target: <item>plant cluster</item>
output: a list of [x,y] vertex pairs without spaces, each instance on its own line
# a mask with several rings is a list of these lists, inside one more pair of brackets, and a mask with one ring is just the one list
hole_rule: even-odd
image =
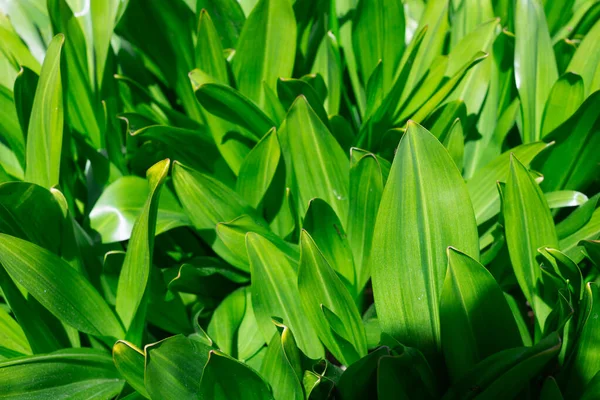
[[0,12],[0,399],[225,399],[229,400],[416,399],[600,399],[600,0],[4,0]]

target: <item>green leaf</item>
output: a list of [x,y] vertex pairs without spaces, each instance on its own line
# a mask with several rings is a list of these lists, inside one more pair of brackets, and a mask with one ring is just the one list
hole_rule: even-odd
[[585,288],[585,292],[583,302],[589,311],[584,317],[585,319],[579,322],[579,333],[572,357],[568,362],[569,368],[565,388],[565,398],[579,398],[583,393],[585,388],[600,370],[600,356],[595,352],[590,350],[600,339],[600,318],[598,318],[600,307],[600,290],[597,284],[592,283],[588,283]]
[[562,400],[564,399],[562,395],[559,387],[556,381],[553,377],[548,377],[544,382],[540,395],[540,400]]
[[23,331],[23,330],[15,320],[2,308],[0,308],[0,346],[7,349],[12,350],[22,355],[31,354],[31,348]]
[[309,203],[309,207],[303,221],[303,227],[311,236],[329,264],[341,277],[343,277],[348,288],[351,292],[355,292],[356,280],[352,250],[340,220],[329,204],[318,198],[314,198]]
[[444,249],[453,245],[477,260],[479,253],[478,238],[475,219],[466,186],[446,149],[433,135],[419,125],[409,121],[407,130],[400,142],[382,198],[374,232],[372,255],[373,286],[378,315],[383,330],[404,344],[418,348],[428,357],[440,352],[439,298],[446,273],[447,257]]
[[236,183],[236,192],[248,202],[253,207],[257,210],[274,178],[281,155],[279,144],[275,128],[267,132],[264,136],[246,157],[240,169],[239,177]]
[[215,310],[207,329],[208,334],[222,352],[230,355],[234,355],[235,335],[241,323],[245,313],[246,305],[246,288],[242,287],[233,292],[224,299]]
[[475,213],[478,225],[482,224],[490,219],[500,212],[500,200],[496,185],[496,181],[506,182],[509,174],[510,158],[512,154],[525,165],[529,165],[531,162],[539,153],[548,148],[548,144],[541,142],[535,142],[518,146],[504,153],[490,161],[488,164],[476,172],[471,178],[467,180],[467,185]]
[[264,349],[264,345],[266,344],[257,322],[252,304],[251,293],[250,288],[246,287],[246,304],[244,316],[237,332],[237,358],[241,361],[247,363],[260,353]]
[[[337,387],[340,393],[341,398],[345,400],[357,399],[365,399],[377,392],[377,385],[379,376],[378,373],[379,364],[382,357],[390,355],[390,350],[386,347],[380,347],[359,360],[347,368],[342,375]],[[379,394],[379,398],[384,397]]]
[[521,347],[504,350],[489,357],[479,363],[450,388],[443,398],[444,400],[463,399],[489,399],[512,398],[518,395],[528,382],[540,372],[559,352],[561,345],[561,341],[557,333],[553,333],[532,347]]
[[549,208],[559,208],[579,206],[586,203],[589,199],[586,195],[580,192],[574,191],[557,191],[553,192],[549,192],[545,193],[545,195]]
[[523,345],[517,326],[501,289],[491,274],[479,263],[467,255],[449,246],[448,251],[448,269],[440,300],[440,319],[442,346],[449,372],[454,381],[459,379],[479,362],[499,351]]
[[280,318],[285,325],[289,327],[293,334],[298,346],[309,358],[318,359],[323,357],[323,350],[316,333],[310,322],[306,320],[301,303],[301,294],[298,288],[297,280],[296,265],[274,244],[264,237],[256,233],[247,233],[246,238],[246,245],[249,259],[252,282],[251,286],[253,307],[259,327],[266,342],[270,343],[277,330],[271,321],[272,317]]
[[593,400],[599,396],[600,392],[600,372],[596,374],[596,375],[588,384],[585,389],[585,391],[580,400]]
[[553,85],[546,102],[542,118],[541,131],[541,137],[544,137],[558,127],[572,115],[573,115],[585,99],[584,94],[584,83],[582,77],[571,72],[567,72],[558,79]]
[[81,331],[92,335],[116,338],[123,337],[123,330],[117,319],[104,300],[92,285],[85,279],[83,275],[54,254],[32,243],[0,233],[0,262],[13,279],[21,285],[46,308],[60,320]]
[[120,273],[116,299],[116,310],[128,332],[136,314],[141,305],[149,279],[152,266],[152,257],[154,245],[154,238],[160,193],[170,166],[170,160],[166,159],[152,166],[147,172],[147,176],[149,188],[149,195],[141,212],[133,227],[124,262]]
[[[208,361],[204,370],[200,384],[199,398],[206,399],[223,400],[234,399],[263,400],[273,400],[273,395],[269,386],[254,370],[220,352],[212,350],[209,354]],[[233,376],[237,379],[228,379]]]
[[[334,356],[345,365],[349,365],[356,361],[355,356],[361,357],[367,354],[366,336],[363,324],[356,306],[354,306],[352,297],[313,240],[304,229],[301,234],[301,256],[298,274],[298,287],[303,308],[310,323],[315,328],[320,339]],[[338,318],[344,331],[343,333],[332,324],[331,318],[327,318],[328,312],[323,313],[323,307]],[[352,349],[346,350],[334,333],[343,337],[349,344]]]
[[[99,233],[103,243],[108,243],[127,240],[131,237],[131,233],[135,222],[141,215],[151,191],[146,180],[135,176],[128,176],[120,178],[104,189],[100,197],[89,214],[91,228]],[[181,226],[186,226],[191,224],[178,202],[170,190],[165,189],[159,197],[156,221],[156,235]]]
[[209,356],[210,347],[199,341],[180,335],[176,335],[145,347],[146,358],[145,363],[145,386],[150,397],[159,399],[166,398],[189,399],[198,399],[200,394],[200,380]]
[[211,298],[222,298],[226,294],[230,292],[239,284],[248,282],[248,277],[240,272],[231,267],[218,258],[208,257],[198,257],[182,265],[177,273],[167,285],[170,290],[186,293],[192,293]]
[[462,171],[463,167],[463,163],[465,147],[463,132],[463,129],[459,119],[457,119],[451,127],[448,133],[443,141],[444,146],[446,147],[459,171]]
[[233,74],[240,92],[246,96],[260,107],[265,106],[265,94],[263,88],[263,81],[271,89],[275,91],[277,77],[290,77],[293,69],[296,49],[296,22],[291,3],[287,0],[260,0],[253,9],[245,22],[236,46],[236,53],[232,63]]
[[377,0],[368,1],[360,0],[358,4],[352,26],[352,34],[354,53],[356,57],[358,69],[360,71],[362,80],[365,86],[380,59],[382,63],[382,84],[385,91],[392,86],[396,73],[399,68],[405,45],[405,21],[403,4],[395,1]]
[[115,343],[112,350],[114,363],[116,368],[129,385],[130,385],[144,397],[149,399],[149,395],[145,388],[144,381],[145,355],[143,351],[139,349],[134,345],[124,340],[120,340]]
[[16,101],[12,92],[3,86],[0,86],[0,132],[2,132],[2,136],[18,161],[21,171],[25,170],[25,140],[23,132],[27,132],[25,129],[22,133],[19,123],[20,123],[15,107],[16,105]]
[[81,399],[92,398],[110,400],[120,393],[124,383],[114,366],[112,360],[109,355],[102,351],[91,349],[79,348],[81,349],[67,349],[44,355],[37,355],[11,359],[0,362],[0,392],[6,398],[66,398]]
[[596,209],[591,216],[591,218],[579,229],[570,235],[565,237],[560,240],[558,248],[575,262],[579,262],[585,257],[578,245],[579,242],[583,240],[594,240],[600,238],[600,209]]
[[270,119],[257,105],[237,91],[226,85],[215,83],[206,83],[196,88],[195,93],[198,100],[207,111],[214,115],[248,129],[259,141],[275,124]]
[[265,380],[270,383],[273,391],[273,396],[278,399],[285,399],[300,400],[305,399],[301,381],[301,366],[300,353],[291,330],[286,326],[273,320],[279,331],[278,334],[275,334],[270,342],[264,359],[263,360],[260,371]]
[[541,168],[537,168],[544,176],[544,180],[541,185],[544,191],[550,191],[566,189],[571,190],[585,191],[600,173],[600,164],[598,164],[595,150],[600,144],[600,137],[597,133],[599,128],[600,114],[600,91],[592,94],[579,108],[576,113],[550,135],[545,140],[555,140],[556,144],[540,162]]
[[517,0],[515,7],[515,52],[514,61],[515,79],[521,103],[522,127],[522,139],[525,144],[541,139],[541,127],[544,108],[552,87],[558,78],[558,73],[543,7],[539,1],[525,0]]
[[324,98],[320,96],[315,88],[309,83],[305,79],[282,78],[277,79],[277,93],[280,100],[285,109],[288,110],[293,106],[299,96],[304,96],[311,109],[315,112],[323,123],[329,128],[329,121],[327,113],[323,105]]
[[541,279],[541,271],[537,257],[537,249],[541,247],[556,247],[558,242],[553,220],[545,198],[541,190],[529,172],[517,158],[511,155],[510,170],[504,194],[503,211],[505,226],[505,234],[511,262],[518,282],[526,298],[533,308],[537,322],[542,328],[550,309],[541,296],[538,289]]
[[65,39],[64,35],[60,34],[54,37],[48,48],[35,94],[27,137],[25,180],[49,188],[58,184],[60,171],[60,166],[63,132],[63,91],[60,65],[61,61],[61,52]]
[[348,160],[340,146],[323,123],[309,105],[305,97],[300,96],[293,104],[278,134],[286,166],[286,170],[290,175],[292,193],[295,197],[300,218],[306,214],[310,199],[317,197],[322,199],[331,205],[341,221],[346,221],[348,213],[348,189],[349,185]]
[[600,269],[600,241],[596,240],[583,240],[578,245],[583,247],[588,258]]
[[236,44],[245,21],[244,13],[239,3],[235,0],[197,0],[196,5],[196,15],[202,15],[201,10],[205,9],[211,15],[215,18],[216,24],[215,26],[219,34],[220,40],[225,48],[234,48]]
[[369,260],[372,247],[372,233],[374,228],[383,190],[383,181],[381,164],[374,154],[368,154],[361,157],[357,162],[352,164],[350,171],[349,209],[347,229],[348,238],[353,254],[357,283],[357,290],[360,291],[367,283],[371,275]]
[[311,71],[324,77],[325,83],[328,89],[328,93],[325,100],[325,109],[329,115],[334,115],[339,113],[341,99],[343,66],[338,41],[333,32],[329,31],[322,40],[316,55],[314,63]]
[[590,30],[584,37],[577,49],[566,70],[572,72],[581,76],[583,80],[585,99],[592,93],[600,89],[600,71],[598,66],[600,63],[600,23],[596,22]]

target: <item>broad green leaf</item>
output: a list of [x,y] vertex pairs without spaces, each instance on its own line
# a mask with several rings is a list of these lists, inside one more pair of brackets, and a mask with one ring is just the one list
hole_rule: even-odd
[[20,121],[15,107],[16,105],[16,101],[12,92],[3,86],[0,86],[0,131],[4,140],[13,153],[17,160],[21,170],[25,171],[25,140],[23,132],[28,132],[25,130],[21,132]]
[[114,365],[121,375],[127,382],[130,385],[145,398],[149,398],[149,395],[145,388],[144,381],[145,355],[143,351],[139,349],[134,345],[124,340],[120,340],[115,343],[112,350]]
[[424,121],[423,125],[437,138],[442,141],[447,137],[452,127],[457,119],[464,121],[466,120],[467,110],[464,101],[460,100],[453,100],[445,103],[438,108]]
[[459,119],[457,119],[450,129],[448,133],[443,141],[444,146],[446,147],[459,171],[462,171],[463,167],[464,152],[465,150],[464,145],[464,140],[463,129]]
[[202,15],[202,9],[207,10],[209,14],[213,16],[216,22],[216,28],[222,44],[225,48],[234,48],[236,44],[245,21],[244,13],[237,0],[198,0],[196,3],[196,15]]
[[529,382],[534,377],[558,354],[561,346],[561,341],[557,333],[553,333],[532,347],[521,347],[504,350],[489,357],[479,363],[453,385],[444,396],[443,400],[464,399],[488,399],[513,398],[518,395]]
[[59,180],[63,134],[63,121],[64,117],[63,104],[63,91],[61,79],[61,52],[65,39],[64,35],[60,34],[54,37],[48,48],[35,94],[27,136],[25,180],[47,188],[57,185]]
[[[48,0],[47,5],[54,33],[65,35],[64,47],[65,75],[68,80],[68,89],[65,94],[67,107],[67,118],[75,130],[86,135],[96,149],[105,148],[103,130],[98,121],[98,117],[100,109],[100,104],[97,100],[90,81],[93,75],[89,68],[85,33],[66,0]],[[44,86],[41,77],[40,86]]]
[[288,327],[273,320],[277,327],[279,332],[274,335],[269,345],[261,366],[260,373],[271,386],[274,399],[282,399],[301,400],[305,398],[303,393],[302,382],[300,352],[297,346],[293,335],[291,331]]
[[506,239],[511,262],[516,276],[522,291],[534,310],[536,320],[540,327],[544,327],[544,322],[550,310],[538,290],[541,278],[541,272],[537,258],[537,249],[541,247],[557,247],[558,241],[552,217],[545,198],[540,188],[528,171],[515,156],[511,156],[510,165],[510,170],[504,192],[503,211]]
[[[566,255],[558,250],[551,248],[545,248],[543,249],[538,249],[538,251],[548,262],[552,268],[554,273],[555,274],[566,283],[568,281],[568,287],[574,295],[577,303],[583,296],[584,283],[581,271],[577,264]],[[546,268],[547,264],[543,266]]]
[[600,318],[598,318],[600,307],[600,291],[597,284],[592,283],[588,283],[585,289],[585,293],[583,301],[589,308],[589,312],[584,320],[579,323],[580,330],[572,358],[568,363],[569,369],[565,389],[565,398],[579,398],[588,384],[600,370],[600,356],[595,351],[590,351],[600,339]]
[[329,31],[322,40],[320,45],[312,68],[312,72],[323,76],[327,87],[328,91],[325,101],[325,109],[329,115],[334,115],[339,113],[343,80],[343,66],[338,41],[333,32]]
[[598,397],[599,394],[600,396],[600,372],[596,374],[596,375],[588,384],[585,389],[585,391],[580,399],[581,400],[593,400]]
[[270,88],[275,91],[277,77],[290,77],[293,69],[296,49],[296,22],[290,0],[260,0],[253,9],[245,22],[236,46],[236,53],[232,63],[233,74],[240,92],[246,96],[260,107],[265,106],[265,94],[263,88],[263,81]]
[[329,121],[327,113],[323,105],[324,99],[318,94],[317,89],[305,80],[301,79],[287,78],[279,78],[277,81],[277,93],[280,100],[285,109],[288,110],[293,107],[294,104],[299,96],[304,96],[311,109],[315,112],[323,123],[329,128]]
[[[221,42],[218,36],[217,30],[209,14],[205,8],[199,11],[198,32],[198,37],[195,50],[195,66],[213,78],[216,82],[224,84],[228,83],[227,69]],[[202,0],[197,3],[200,4]]]
[[[99,233],[103,243],[108,243],[129,240],[135,222],[142,213],[151,190],[146,180],[135,176],[127,176],[120,178],[104,189],[100,197],[89,214],[91,228]],[[178,202],[170,190],[165,189],[159,198],[156,222],[156,235],[178,227],[191,224]]]
[[151,399],[157,398],[198,399],[200,391],[200,382],[211,348],[200,341],[188,338],[182,335],[176,335],[153,344],[145,346],[145,373],[144,377],[145,387]]
[[327,128],[308,104],[306,98],[300,96],[294,103],[281,127],[278,135],[286,165],[286,170],[290,175],[292,193],[295,197],[300,218],[306,214],[310,199],[317,197],[322,199],[331,205],[341,221],[346,221],[348,213],[348,189],[349,185],[348,170],[348,160],[340,146]]
[[246,157],[240,169],[239,176],[236,185],[236,191],[256,210],[261,203],[274,177],[281,155],[280,147],[275,129],[274,128],[267,132],[264,136]]
[[105,69],[108,63],[107,59],[111,50],[110,46],[114,28],[120,17],[126,3],[115,0],[109,0],[105,1],[99,0],[91,0],[90,5],[90,10],[93,38],[94,56],[96,80],[99,87],[102,87]]
[[600,238],[600,209],[596,209],[591,216],[591,217],[580,229],[565,237],[561,238],[558,248],[575,262],[579,262],[584,258],[584,254],[578,246],[578,243],[582,240],[594,240]]
[[230,355],[234,355],[234,342],[237,338],[235,337],[245,313],[246,303],[246,288],[244,287],[233,292],[224,299],[215,310],[207,329],[208,334],[222,352]]
[[400,142],[382,198],[375,227],[371,257],[374,293],[378,316],[383,330],[404,344],[419,349],[428,357],[440,352],[439,298],[446,273],[447,257],[444,250],[449,246],[459,248],[471,257],[478,259],[479,249],[476,223],[466,186],[448,152],[434,136],[418,124],[409,122],[407,131]]
[[548,143],[540,142],[535,143],[520,145],[504,153],[492,160],[484,167],[475,173],[471,178],[467,180],[467,185],[475,213],[478,225],[482,224],[490,219],[500,212],[500,200],[496,185],[496,181],[506,182],[509,174],[510,159],[511,154],[520,160],[525,165],[529,165],[534,158],[541,152],[548,147]]
[[559,387],[556,381],[553,377],[548,377],[544,382],[540,395],[540,400],[562,400],[564,399],[562,395]]
[[252,302],[258,324],[266,342],[270,343],[277,330],[271,320],[272,317],[280,318],[285,325],[289,327],[293,334],[298,346],[309,358],[318,359],[323,356],[323,350],[313,326],[306,320],[301,302],[301,295],[298,288],[296,266],[283,252],[267,239],[257,233],[247,233],[246,238],[246,246],[250,262]]
[[572,58],[567,68],[567,71],[580,75],[583,80],[585,99],[592,93],[600,89],[600,69],[598,66],[600,63],[600,22],[595,22],[594,26],[584,37]]
[[[379,377],[378,370],[381,357],[390,355],[390,349],[382,346],[362,358],[347,368],[342,375],[337,386],[341,397],[346,400],[355,399],[364,399],[377,393],[377,385]],[[378,398],[383,398],[380,393]]]
[[[357,309],[353,304],[353,298],[308,233],[304,229],[301,234],[301,256],[298,274],[298,287],[303,309],[307,318],[315,329],[320,339],[334,356],[345,365],[350,365],[359,358],[367,354],[366,336],[363,324]],[[346,349],[343,342],[347,343],[351,348]],[[328,312],[334,315],[328,316]],[[334,322],[332,318],[339,320]]]
[[[163,125],[156,125],[152,124],[132,132],[131,135],[137,137],[141,140],[152,140],[164,145],[164,153],[167,157],[175,159],[194,168],[214,172],[223,167],[220,165],[219,154],[212,137],[205,127],[194,129],[179,128]],[[198,156],[202,153],[202,157]]]
[[567,72],[558,79],[553,85],[548,97],[542,118],[541,133],[542,138],[557,128],[572,115],[575,113],[584,100],[584,83],[581,77],[575,73]]
[[544,107],[552,88],[558,77],[558,72],[543,8],[539,0],[516,0],[514,15],[515,21],[515,48],[514,65],[516,86],[518,90],[521,104],[522,126],[522,137],[523,143],[531,143],[541,138],[541,129]]
[[110,355],[100,350],[80,348],[81,349],[66,349],[44,355],[36,355],[11,359],[0,362],[0,392],[4,398],[22,398],[35,399],[52,398],[87,399],[91,398],[100,399],[111,399],[119,394],[123,386],[124,382],[114,366]]
[[62,321],[83,332],[98,336],[117,338],[123,337],[123,329],[114,314],[100,295],[81,273],[77,271],[56,255],[32,243],[0,233],[0,262],[13,279],[21,285],[37,300],[53,314]]
[[546,191],[562,190],[563,189],[585,191],[599,175],[600,167],[595,150],[600,144],[600,135],[597,134],[600,129],[600,91],[597,91],[587,98],[574,115],[565,122],[545,139],[557,141],[551,150],[540,161],[541,168],[537,169],[544,175],[544,180],[541,186]]
[[21,38],[21,33],[14,30],[22,27],[19,23],[24,21],[11,21],[12,17],[8,11],[4,7],[8,7],[7,3],[3,8],[3,14],[0,18],[0,51],[14,67],[18,70],[19,66],[30,68],[39,74],[40,72],[40,64],[31,53]]
[[329,264],[340,276],[344,278],[346,284],[351,293],[355,291],[356,281],[356,277],[352,251],[347,237],[342,224],[340,220],[329,204],[318,198],[314,198],[309,203],[309,207],[303,221],[303,227],[311,236]]
[[160,193],[170,166],[170,160],[166,159],[152,166],[147,172],[149,190],[147,199],[133,227],[126,254],[119,278],[116,299],[116,310],[128,332],[144,296],[151,272],[157,214]]
[[[211,350],[200,383],[199,398],[204,399],[225,400],[234,399],[263,400],[272,400],[274,397],[268,384],[253,370],[249,367],[226,355],[217,351]],[[229,379],[234,376],[236,379]]]
[[372,246],[372,235],[383,190],[383,180],[380,163],[374,155],[368,154],[359,159],[350,169],[349,210],[348,229],[348,239],[353,253],[357,282],[357,288],[359,292],[365,286],[371,275],[369,260]]
[[585,253],[590,260],[600,269],[600,241],[596,240],[584,240],[577,244],[585,249]]
[[517,326],[501,289],[491,274],[475,260],[456,249],[448,247],[448,269],[440,300],[440,318],[442,346],[450,375],[454,381],[460,378],[480,361],[502,350],[517,347],[523,345]]
[[589,200],[587,196],[581,192],[564,190],[564,191],[547,192],[545,195],[549,208],[559,208],[579,206],[586,203]]
[[[234,260],[227,248],[217,236],[215,230],[216,225],[221,222],[229,221],[245,214],[252,216],[256,215],[254,209],[233,190],[217,180],[209,176],[193,170],[175,161],[172,174],[175,190],[184,210],[201,237],[222,257],[230,263]],[[247,272],[247,267],[238,263],[233,265]]]
[[206,83],[195,89],[196,97],[202,106],[209,112],[214,115],[248,129],[258,141],[275,125],[265,113],[254,103],[239,92],[226,85],[215,83]]
[[382,88],[387,92],[393,83],[404,51],[405,43],[405,21],[403,4],[395,1],[377,0],[360,0],[358,4],[352,26],[353,49],[356,56],[357,64],[363,82],[365,86],[380,59],[382,63]]
[[23,355],[32,353],[31,348],[23,331],[23,330],[15,320],[2,308],[0,308],[0,346],[7,349],[12,350]]
[[222,298],[226,294],[232,291],[239,284],[248,282],[248,277],[227,264],[218,258],[208,257],[197,257],[180,266],[177,273],[167,285],[170,290],[201,295],[202,297],[215,298]]
[[264,349],[264,345],[266,344],[257,322],[252,304],[251,293],[250,288],[246,287],[246,303],[245,312],[237,333],[237,358],[243,362],[247,362],[255,357]]

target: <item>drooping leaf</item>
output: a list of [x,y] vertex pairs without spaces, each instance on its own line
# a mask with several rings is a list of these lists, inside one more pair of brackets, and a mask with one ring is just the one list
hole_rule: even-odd
[[444,249],[450,245],[460,249],[477,260],[479,253],[475,219],[466,186],[446,149],[433,135],[417,124],[409,122],[408,128],[399,145],[383,195],[375,227],[371,259],[372,265],[374,295],[379,319],[383,330],[404,344],[417,348],[429,357],[440,352],[439,299],[446,271],[447,258]]

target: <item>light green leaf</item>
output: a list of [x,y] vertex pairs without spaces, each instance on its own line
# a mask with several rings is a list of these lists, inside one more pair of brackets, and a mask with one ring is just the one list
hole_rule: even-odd
[[232,70],[236,80],[237,86],[241,92],[260,107],[265,106],[265,94],[263,88],[263,81],[270,88],[275,91],[277,77],[290,77],[293,69],[296,49],[296,22],[291,2],[287,0],[260,0],[253,9],[245,22],[236,46],[236,53],[232,63]]
[[12,350],[23,355],[32,353],[31,348],[25,335],[22,328],[20,326],[8,313],[4,308],[0,308],[0,346],[7,349]]
[[32,243],[0,233],[0,262],[13,279],[21,285],[38,301],[60,320],[81,331],[92,335],[115,338],[123,337],[124,333],[119,322],[104,300],[92,285],[85,279],[83,275],[54,254]]
[[467,185],[475,213],[478,225],[482,224],[490,219],[500,212],[500,200],[496,185],[496,181],[506,182],[509,174],[509,167],[511,154],[520,160],[525,165],[529,165],[534,158],[541,152],[548,147],[548,143],[540,142],[535,143],[520,145],[504,153],[490,161],[488,164],[476,172],[471,178],[467,180]]
[[[321,340],[332,354],[344,365],[350,365],[359,358],[367,354],[366,336],[363,323],[351,295],[310,236],[304,229],[301,234],[301,256],[298,274],[298,286],[301,302],[307,318],[315,329]],[[327,318],[328,312],[338,319],[339,325],[333,323],[331,317]],[[343,342],[336,336],[340,336],[351,346],[345,350]]]
[[472,257],[478,260],[479,248],[475,219],[466,186],[446,149],[433,135],[419,125],[409,121],[407,130],[400,142],[381,202],[374,233],[372,255],[373,287],[378,316],[383,330],[404,344],[418,348],[428,357],[440,353],[439,299],[446,272],[447,257],[444,249],[450,246],[459,248]]
[[509,175],[504,192],[503,211],[505,226],[505,234],[511,262],[516,276],[522,291],[534,310],[536,320],[540,327],[544,327],[544,322],[550,310],[549,306],[543,300],[538,290],[541,278],[541,272],[537,258],[537,249],[541,247],[557,247],[558,242],[553,220],[545,198],[541,190],[529,172],[517,158],[511,155]]
[[211,348],[200,341],[188,338],[182,335],[177,335],[152,344],[145,346],[145,386],[151,399],[173,398],[182,399],[198,399],[200,391],[200,382]]
[[248,202],[253,207],[257,209],[261,203],[274,177],[281,155],[280,148],[275,128],[267,132],[264,136],[246,157],[240,169],[239,176],[236,185],[236,192]]
[[584,254],[578,246],[578,243],[582,240],[594,240],[600,238],[600,207],[593,212],[590,219],[579,229],[566,237],[561,238],[558,248],[575,262],[579,262],[584,259]]
[[218,306],[215,310],[207,329],[208,334],[222,352],[230,355],[234,355],[235,336],[241,323],[245,313],[246,303],[246,288],[244,287],[236,290],[226,297]]
[[20,123],[16,109],[15,99],[13,93],[8,89],[3,86],[0,86],[0,131],[4,140],[18,161],[19,168],[21,171],[25,170],[25,139],[23,134],[19,125]]
[[499,351],[523,345],[518,328],[500,287],[490,273],[479,263],[467,255],[449,246],[448,251],[448,269],[440,300],[440,318],[442,345],[448,370],[454,382],[458,380],[479,362]]
[[[269,386],[256,372],[249,367],[217,351],[212,350],[209,354],[208,361],[204,370],[200,384],[199,398],[203,399],[224,400],[234,399],[261,400],[273,400],[273,395]],[[233,375],[236,379],[230,379]]]
[[516,43],[514,61],[515,79],[521,103],[522,127],[522,135],[523,143],[531,143],[541,138],[541,127],[544,108],[552,87],[558,78],[558,72],[543,8],[539,0],[517,0],[515,7],[515,33]]
[[575,113],[584,100],[584,83],[580,75],[569,72],[567,72],[558,79],[553,85],[546,102],[542,118],[541,131],[541,137],[544,137],[558,127]]
[[340,276],[344,278],[346,287],[356,296],[356,277],[352,251],[347,237],[342,224],[340,220],[329,204],[318,198],[314,198],[309,203],[309,207],[303,221],[303,227],[311,236],[329,264]]
[[338,41],[333,33],[329,31],[322,40],[316,55],[312,70],[313,73],[319,74],[324,77],[325,83],[328,89],[328,93],[325,100],[325,109],[329,115],[333,115],[338,114],[340,106],[343,77],[342,63]]
[[124,382],[115,368],[109,355],[102,351],[91,349],[79,348],[81,349],[67,349],[44,355],[36,355],[6,360],[0,363],[0,393],[7,398],[24,398],[35,399],[52,398],[87,399],[92,398],[110,400],[119,394],[123,386]]
[[600,89],[600,22],[597,21],[587,34],[584,37],[572,58],[566,70],[579,75],[583,78],[584,92],[585,99],[592,93]]
[[25,180],[49,188],[58,184],[59,179],[63,132],[63,92],[60,67],[61,61],[61,52],[65,39],[64,35],[60,34],[54,37],[48,48],[35,94],[27,137]]
[[465,147],[463,129],[459,119],[457,119],[451,127],[448,133],[443,141],[444,146],[446,147],[459,171],[462,171],[463,167],[463,163]]
[[272,317],[280,318],[286,326],[290,327],[299,348],[310,358],[315,359],[323,358],[323,350],[313,326],[305,318],[297,282],[297,266],[280,250],[271,241],[256,233],[247,233],[246,238],[246,245],[250,262],[250,267],[252,282],[251,286],[253,307],[259,327],[264,337],[266,342],[270,343],[277,330],[271,320]]
[[549,192],[545,193],[546,200],[550,209],[559,208],[580,206],[588,201],[588,197],[584,194],[580,192],[564,190],[565,191],[559,191]]
[[[127,176],[120,178],[104,189],[100,197],[89,214],[91,228],[95,230],[100,234],[103,243],[129,240],[135,222],[141,215],[151,191],[146,180],[135,176]],[[156,221],[156,235],[160,234],[174,228],[191,224],[178,202],[170,190],[165,189],[159,197]]]
[[294,103],[280,129],[279,138],[286,165],[286,170],[290,175],[292,193],[295,197],[300,218],[305,215],[310,200],[316,197],[321,198],[331,205],[341,221],[346,221],[348,213],[348,189],[349,185],[348,160],[339,144],[309,105],[305,97],[300,96]]
[[114,345],[112,350],[114,365],[121,375],[127,382],[130,385],[145,398],[149,398],[149,395],[145,388],[144,381],[145,355],[143,351],[139,349],[134,345],[124,340],[119,340]]
[[149,195],[141,212],[133,227],[125,258],[119,278],[116,299],[116,310],[128,332],[140,307],[145,308],[141,303],[145,293],[151,270],[157,214],[160,192],[170,166],[170,160],[166,159],[152,166],[147,172]]

